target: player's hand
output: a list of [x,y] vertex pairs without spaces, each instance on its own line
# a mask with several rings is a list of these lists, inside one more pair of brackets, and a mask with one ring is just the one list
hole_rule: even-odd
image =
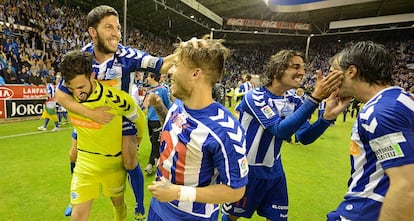
[[106,124],[110,122],[114,117],[115,115],[111,113],[107,112],[108,111],[112,109],[109,107],[97,107],[99,108],[90,109],[90,110],[86,115],[87,117],[96,122],[102,124]]
[[343,72],[336,70],[331,72],[324,78],[323,79],[321,74],[317,74],[317,82],[315,86],[314,90],[311,95],[316,98],[322,100],[328,97],[341,86],[343,78],[344,78],[343,73]]
[[333,92],[326,101],[326,106],[325,111],[323,115],[323,118],[327,120],[333,120],[348,107],[352,99],[352,97],[338,97],[339,88]]
[[154,198],[161,202],[169,202],[174,200],[178,200],[179,198],[180,187],[178,185],[172,184],[168,182],[162,181],[153,181],[152,184],[147,187],[148,191],[152,194]]
[[143,103],[143,106],[147,108],[149,106],[157,106],[161,104],[162,102],[161,98],[156,94],[155,93],[151,93],[147,95]]

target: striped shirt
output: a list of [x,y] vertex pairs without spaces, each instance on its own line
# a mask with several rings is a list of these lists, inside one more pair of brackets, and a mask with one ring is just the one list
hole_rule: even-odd
[[247,93],[242,101],[235,109],[240,112],[240,120],[242,127],[246,129],[246,146],[248,153],[247,155],[250,168],[250,173],[257,178],[268,179],[274,179],[277,174],[281,173],[280,150],[283,140],[283,139],[270,133],[265,131],[265,129],[279,123],[284,119],[289,116],[301,106],[303,102],[299,97],[291,93],[286,92],[284,96],[277,96],[268,91],[265,87],[258,87]]
[[352,130],[350,150],[351,166],[351,176],[348,183],[348,191],[345,196],[345,200],[338,207],[337,212],[348,219],[353,220],[377,220],[380,212],[381,206],[390,184],[389,178],[385,172],[386,169],[414,163],[414,96],[404,91],[398,87],[390,87],[380,92],[366,103],[354,124]]
[[[202,187],[219,183],[227,185],[233,188],[239,188],[247,185],[247,177],[248,169],[247,160],[245,156],[245,141],[244,130],[230,112],[220,104],[216,102],[201,110],[192,110],[185,107],[180,99],[176,99],[168,112],[161,137],[160,157],[157,168],[157,175],[158,179],[175,184],[197,187]],[[176,200],[168,203],[161,203],[153,198],[151,205],[159,216],[165,220],[217,220],[218,212],[218,205],[194,202],[181,202]]]
[[[93,63],[93,70],[96,74],[96,78],[102,82],[107,85],[113,86],[126,92],[131,94],[132,85],[134,81],[134,72],[140,70],[144,70],[159,74],[161,67],[163,63],[163,59],[159,57],[154,57],[145,52],[139,50],[131,47],[118,44],[118,49],[112,58],[105,61],[99,64],[94,58]],[[81,49],[92,54],[94,53],[94,47],[93,43],[89,43]],[[69,94],[69,90],[60,83],[59,89]]]

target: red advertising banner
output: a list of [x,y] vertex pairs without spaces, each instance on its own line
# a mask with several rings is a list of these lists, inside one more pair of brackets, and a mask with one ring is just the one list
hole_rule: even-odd
[[5,105],[5,101],[4,100],[0,100],[0,119],[4,119],[5,117],[5,107],[4,109]]
[[43,108],[44,98],[40,98],[41,96],[46,94],[46,86],[12,85],[7,85],[5,86],[0,86],[0,119],[9,118],[21,117],[34,116],[41,115]]
[[46,87],[44,86],[14,85],[8,85],[4,86],[0,86],[0,101],[1,99],[20,98],[38,98],[41,96],[46,94]]
[[249,19],[245,19],[229,18],[226,20],[226,24],[232,26],[254,27],[263,28],[283,29],[292,30],[299,30],[310,31],[311,29],[311,25],[309,24],[303,23],[289,22],[273,21],[265,20]]

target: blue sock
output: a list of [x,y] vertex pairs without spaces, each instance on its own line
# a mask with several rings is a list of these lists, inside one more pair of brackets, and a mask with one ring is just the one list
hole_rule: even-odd
[[136,202],[135,213],[138,213],[145,214],[145,210],[143,202],[144,200],[144,179],[142,171],[139,165],[138,163],[134,170],[126,170],[128,174],[128,179],[129,181],[135,196]]
[[49,120],[47,117],[44,122],[44,123],[43,127],[46,128],[47,128],[47,127]]
[[70,162],[70,169],[72,175],[75,167],[75,162]]
[[222,215],[222,221],[231,221],[228,217],[227,215],[223,214]]

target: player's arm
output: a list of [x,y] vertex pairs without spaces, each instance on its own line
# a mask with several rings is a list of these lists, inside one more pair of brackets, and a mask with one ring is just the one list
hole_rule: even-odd
[[164,125],[165,119],[168,112],[168,110],[166,106],[164,104],[161,98],[157,95],[153,93],[149,93],[147,97],[148,97],[148,105],[153,106],[155,109],[157,113],[157,115],[160,121],[161,125]]
[[338,115],[344,111],[347,107],[352,99],[351,97],[343,98],[336,97],[339,91],[340,90],[333,92],[327,100],[325,111],[322,117],[320,118],[314,123],[308,127],[305,128],[301,127],[296,133],[298,140],[303,144],[308,144],[312,143],[323,134],[326,129],[334,122]]
[[174,54],[170,54],[172,55],[169,55],[165,57],[164,56],[162,67],[161,65],[160,73],[163,74],[167,74],[169,70],[172,66],[175,59],[175,55]]
[[145,126],[145,121],[146,117],[144,112],[137,104],[136,106],[137,113],[138,115],[138,120],[137,118],[134,122],[138,132],[137,134],[138,144],[139,145],[141,141],[143,136],[144,136],[144,132],[146,127]]
[[63,91],[59,88],[56,92],[55,97],[56,101],[70,112],[86,117],[98,123],[105,124],[109,123],[109,122],[113,119],[114,115],[105,111],[109,110],[109,109],[105,107],[96,108],[94,109],[90,109],[77,102],[73,97],[73,96]]
[[414,176],[411,174],[414,170],[414,164],[409,164],[397,167],[394,167],[384,170],[389,177],[390,181],[390,186],[388,191],[386,195],[381,209],[379,221],[398,221],[402,220],[413,221],[414,219]]
[[203,187],[192,187],[172,184],[161,181],[153,181],[152,185],[148,185],[148,190],[152,193],[153,197],[154,197],[161,202],[169,202],[175,200],[194,202],[208,203],[212,203],[217,204],[228,202],[234,202],[240,199],[243,195],[245,191],[245,187],[234,189],[227,185],[223,184],[219,184],[211,185]]
[[127,93],[118,89],[114,88],[107,88],[109,92],[107,97],[109,102],[107,104],[119,114],[125,117],[130,121],[134,123],[138,131],[137,135],[138,139],[142,139],[145,128],[145,115],[141,109],[136,103],[134,99]]

